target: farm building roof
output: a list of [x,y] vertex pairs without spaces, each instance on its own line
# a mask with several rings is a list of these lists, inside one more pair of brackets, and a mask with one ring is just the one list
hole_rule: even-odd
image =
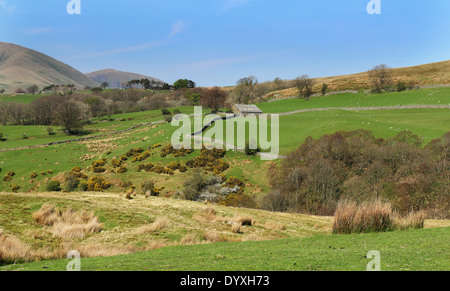
[[234,106],[242,113],[262,113],[264,112],[255,105],[249,105],[235,104]]

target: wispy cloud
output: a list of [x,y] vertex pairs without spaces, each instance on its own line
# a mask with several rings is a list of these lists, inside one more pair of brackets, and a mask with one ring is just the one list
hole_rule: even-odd
[[182,32],[186,27],[186,23],[184,21],[180,20],[173,24],[171,34],[170,32],[169,38],[170,38],[174,37]]
[[83,57],[100,57],[126,53],[141,51],[150,49],[162,46],[168,44],[171,38],[172,38],[184,31],[186,27],[186,23],[182,20],[175,22],[172,26],[171,32],[167,36],[167,37],[161,40],[157,40],[133,46],[126,47],[120,48],[99,52],[89,53],[82,56]]
[[228,11],[243,5],[246,4],[252,0],[225,0],[225,3],[223,7],[223,11]]
[[27,33],[31,35],[39,35],[48,33],[54,30],[50,27],[36,27],[28,30]]
[[105,51],[88,53],[82,55],[82,57],[86,58],[97,57],[102,57],[119,54],[134,52],[145,50],[161,46],[166,42],[164,41],[152,41],[154,42],[150,42],[138,45],[114,49]]
[[9,13],[11,14],[12,13],[15,11],[16,7],[14,6],[9,5],[5,0],[0,0],[0,7],[5,10]]

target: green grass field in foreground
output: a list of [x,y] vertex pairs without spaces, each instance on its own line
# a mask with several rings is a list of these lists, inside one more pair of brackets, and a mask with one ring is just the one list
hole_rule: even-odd
[[[334,235],[316,236],[309,238],[280,240],[260,242],[220,243],[210,245],[178,246],[168,247],[148,252],[105,258],[81,259],[81,267],[83,271],[96,270],[130,270],[149,271],[153,270],[216,271],[278,271],[323,270],[342,270],[365,271],[371,259],[366,257],[369,251],[376,250],[381,254],[381,271],[413,271],[450,270],[450,257],[449,250],[450,228],[430,229],[354,235]],[[0,267],[0,270],[41,270],[64,271],[69,260],[58,260]]]

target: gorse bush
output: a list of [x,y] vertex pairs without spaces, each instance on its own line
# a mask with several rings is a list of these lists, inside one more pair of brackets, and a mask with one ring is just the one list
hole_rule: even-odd
[[115,168],[117,168],[121,166],[122,164],[122,160],[113,159],[111,162],[112,166]]
[[129,158],[130,157],[136,156],[139,155],[144,152],[144,149],[140,148],[133,148],[126,152],[125,156]]
[[20,186],[16,185],[11,185],[11,190],[13,193],[17,193],[21,188]]
[[7,182],[12,180],[12,178],[16,175],[15,172],[11,172],[13,171],[9,172],[4,176],[3,181]]
[[140,164],[138,167],[137,171],[140,172],[144,171],[148,172],[152,171],[150,170],[155,167],[153,163],[147,163],[145,164]]
[[221,149],[208,149],[204,147],[202,148],[200,156],[199,156],[190,161],[186,162],[186,166],[190,168],[201,168],[207,171],[212,172],[217,175],[223,172],[229,168],[229,164],[222,159],[226,155],[226,151]]
[[87,191],[101,192],[111,187],[111,184],[105,180],[105,178],[98,176],[93,176],[88,180],[86,190]]
[[149,158],[150,156],[150,152],[148,151],[146,151],[141,154],[135,155],[132,160],[133,163],[140,161],[143,161]]
[[165,157],[173,153],[174,157],[185,157],[193,152],[194,151],[190,149],[186,149],[182,148],[177,150],[178,149],[172,148],[174,147],[170,144],[161,149],[161,153],[160,155],[161,157]]
[[163,186],[159,188],[156,187],[154,182],[152,181],[147,181],[141,184],[142,194],[147,198],[151,196],[159,196],[162,190],[166,188]]

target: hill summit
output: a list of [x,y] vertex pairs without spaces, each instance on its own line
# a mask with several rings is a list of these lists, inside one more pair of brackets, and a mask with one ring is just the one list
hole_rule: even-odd
[[15,44],[0,42],[0,89],[4,89],[8,92],[13,92],[20,88],[24,90],[31,86],[36,85],[41,89],[46,86],[54,84],[59,85],[68,84],[72,84],[79,88],[83,88],[87,86],[93,87],[98,85],[95,81],[91,80],[87,76],[66,64],[44,54]]
[[100,84],[104,82],[108,83],[110,88],[114,89],[121,88],[128,82],[132,80],[138,80],[147,79],[151,81],[153,80],[156,82],[164,83],[163,81],[156,78],[144,75],[134,73],[119,71],[112,69],[103,69],[105,70],[96,71],[91,73],[85,74],[90,78],[96,82]]

